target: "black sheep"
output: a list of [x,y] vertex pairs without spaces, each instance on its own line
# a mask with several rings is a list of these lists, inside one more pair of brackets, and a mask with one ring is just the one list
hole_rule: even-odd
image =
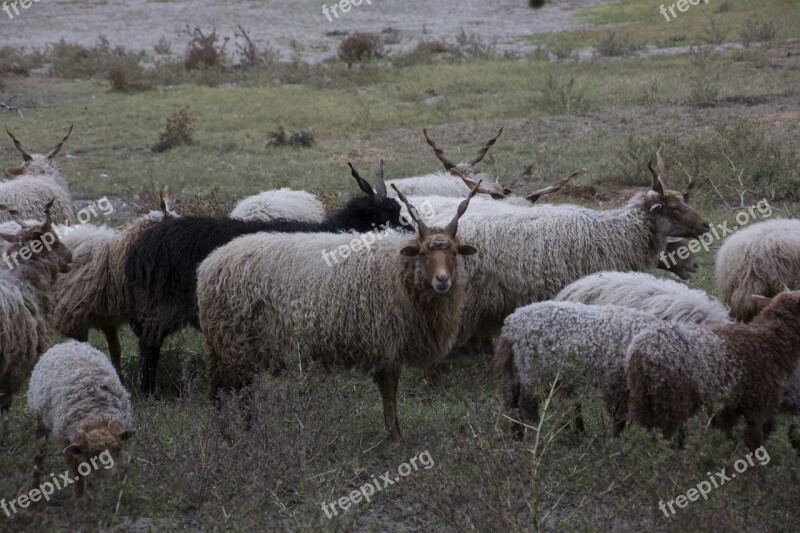
[[377,228],[402,228],[411,231],[413,227],[403,225],[400,206],[394,198],[388,198],[383,176],[383,161],[381,161],[374,191],[350,164],[352,175],[365,195],[351,199],[337,212],[331,213],[321,222],[305,222],[282,219],[267,221],[246,221],[232,218],[184,217],[164,221],[144,232],[133,244],[129,251],[126,262],[129,314],[133,331],[139,337],[140,355],[140,390],[145,393],[152,393],[155,387],[156,369],[161,347],[166,337],[188,325],[199,329],[198,311],[196,295],[197,280],[196,271],[201,262],[214,250],[240,236],[260,232],[341,232],[348,231],[367,232]]

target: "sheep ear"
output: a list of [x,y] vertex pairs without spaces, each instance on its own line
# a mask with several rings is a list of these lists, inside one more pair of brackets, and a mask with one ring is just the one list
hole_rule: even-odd
[[771,303],[773,299],[771,298],[760,295],[751,295],[752,300],[760,307],[763,308],[767,306]]
[[420,245],[412,245],[404,247],[400,250],[400,254],[407,257],[414,257],[419,255],[420,249]]
[[651,205],[650,210],[651,212],[655,212],[661,210],[663,207],[663,205],[659,203],[658,203]]
[[14,177],[24,174],[25,169],[22,167],[9,167],[5,169],[5,173],[9,176]]
[[17,241],[17,235],[6,234],[0,233],[0,239],[2,239],[8,241],[8,242],[13,243]]
[[462,244],[457,247],[458,254],[464,256],[474,255],[474,254],[478,253],[478,249],[470,245]]
[[77,456],[81,455],[81,447],[75,444],[72,444],[63,449],[63,455]]

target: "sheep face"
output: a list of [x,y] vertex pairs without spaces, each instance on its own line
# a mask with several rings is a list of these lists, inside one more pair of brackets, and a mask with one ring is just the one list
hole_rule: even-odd
[[709,231],[710,227],[709,223],[693,209],[686,204],[681,193],[674,191],[667,191],[649,190],[645,196],[645,207],[650,214],[655,225],[661,234],[673,237],[678,237],[691,239],[699,237]]
[[[55,263],[60,273],[69,273],[72,260],[72,254],[70,250],[60,239],[57,233],[53,228],[50,211],[55,200],[53,199],[47,205],[45,209],[45,222],[41,224],[28,225],[21,221],[17,221],[21,228],[17,234],[11,235],[0,233],[0,238],[12,243],[13,247],[6,250],[7,255],[11,255],[19,250],[24,250],[29,253],[31,258],[51,255],[55,256]],[[20,253],[24,259],[24,254]]]
[[658,264],[658,268],[671,272],[676,275],[682,280],[687,281],[691,279],[691,274],[695,273],[699,268],[696,258],[690,251],[684,260],[678,253],[681,249],[685,249],[688,253],[688,248],[689,240],[681,238],[668,238],[665,253],[665,257],[670,259],[661,258]]
[[446,294],[458,280],[457,255],[472,255],[477,253],[477,249],[468,245],[460,244],[457,238],[449,234],[447,230],[436,228],[424,238],[420,239],[418,244],[413,244],[405,247],[399,252],[404,256],[417,258],[416,268],[417,278],[424,277],[428,285],[439,294]]
[[7,168],[5,172],[8,176],[13,177],[24,175],[50,175],[59,173],[58,167],[52,160],[59,151],[72,132],[73,126],[70,126],[69,130],[62,140],[51,150],[46,154],[32,154],[25,150],[19,140],[7,129],[8,134],[14,143],[16,148],[20,151],[23,157],[23,164],[20,166]]
[[416,266],[417,277],[424,273],[427,284],[440,294],[446,294],[458,279],[458,270],[457,255],[465,256],[477,253],[477,249],[472,246],[460,243],[457,237],[458,223],[461,216],[465,213],[471,198],[477,193],[480,186],[479,181],[473,188],[467,198],[461,202],[453,219],[445,228],[429,228],[421,219],[415,207],[410,204],[404,194],[393,184],[392,185],[398,196],[406,205],[410,216],[417,224],[419,236],[416,241],[400,250],[400,254],[406,257],[413,257],[417,259]]
[[[656,151],[656,167],[649,161],[648,166],[652,176],[652,183],[651,190],[647,192],[644,198],[644,205],[651,216],[655,227],[658,232],[669,237],[696,238],[708,232],[710,228],[709,223],[687,204],[683,195],[679,192],[668,190],[665,165],[661,155],[662,147]],[[693,183],[690,184],[687,194],[693,187]]]
[[133,436],[133,431],[123,430],[118,420],[107,423],[103,420],[84,423],[70,437],[70,443],[62,452],[77,464],[87,462],[107,451],[115,462],[119,459],[125,442]]

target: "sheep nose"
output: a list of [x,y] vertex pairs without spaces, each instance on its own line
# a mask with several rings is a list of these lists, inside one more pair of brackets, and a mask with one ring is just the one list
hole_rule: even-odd
[[440,282],[445,283],[450,280],[449,279],[449,275],[445,273],[440,273],[436,275],[436,280]]
[[710,230],[711,228],[710,223],[704,220],[703,227],[706,232]]

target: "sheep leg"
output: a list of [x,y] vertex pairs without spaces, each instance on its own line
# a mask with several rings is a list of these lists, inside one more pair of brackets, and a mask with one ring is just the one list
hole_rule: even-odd
[[712,420],[713,425],[725,433],[730,440],[734,439],[733,433],[732,431],[739,417],[735,410],[731,409],[723,409],[723,410],[715,414]]
[[140,389],[142,393],[150,395],[154,392],[156,384],[156,372],[158,360],[160,356],[160,350],[164,339],[164,335],[150,336],[146,330],[139,339],[140,351]]
[[67,453],[65,454],[65,458],[74,481],[72,490],[74,499],[78,499],[82,497],[84,493],[85,487],[84,478],[79,474],[78,467],[81,461],[76,455]]
[[520,410],[520,415],[523,422],[528,425],[536,427],[539,423],[539,403],[535,395],[521,387],[519,395],[518,405]]
[[575,431],[579,437],[585,436],[585,425],[582,416],[582,407],[580,402],[576,402],[573,413],[573,420]]
[[747,425],[745,431],[745,443],[751,451],[755,450],[763,444],[764,438],[763,424],[756,420],[746,417]]
[[777,427],[777,423],[774,415],[771,415],[763,425],[763,432],[766,438],[774,432]]
[[389,437],[391,441],[397,443],[402,439],[397,416],[397,406],[396,402],[399,379],[399,373],[395,371],[379,371],[374,374],[374,379],[380,391],[382,397],[385,423],[386,426],[389,431]]
[[105,336],[107,343],[112,364],[117,372],[118,376],[122,379],[121,366],[121,355],[122,351],[118,333],[118,328],[115,326],[106,326],[101,329]]
[[33,472],[32,487],[39,487],[44,467],[44,463],[46,456],[47,439],[49,435],[49,431],[41,419],[38,420],[35,432],[35,437],[37,445],[37,452],[34,458],[34,465]]

